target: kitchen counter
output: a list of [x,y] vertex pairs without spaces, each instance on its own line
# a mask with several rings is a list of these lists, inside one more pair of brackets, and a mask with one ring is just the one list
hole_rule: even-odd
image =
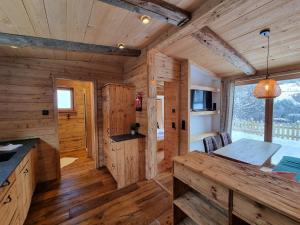
[[139,134],[133,134],[135,135],[129,134],[125,134],[112,136],[110,137],[113,141],[117,142],[130,140],[134,139],[143,138],[147,137],[145,135],[141,134],[137,133]]
[[[232,206],[232,213],[250,224],[291,225],[300,224],[300,184],[291,181],[280,176],[267,173],[261,171],[256,166],[230,161],[217,156],[209,155],[205,153],[194,152],[181,156],[174,157],[174,164],[173,173],[175,178],[195,189],[201,194],[218,205],[228,210],[228,205]],[[196,207],[196,211],[200,213],[199,207]],[[180,203],[182,198],[173,204]],[[178,187],[173,190],[183,190]],[[203,202],[199,205],[205,204]],[[175,192],[175,198],[177,197]]]
[[36,139],[17,140],[0,142],[0,145],[15,144],[21,144],[23,145],[9,152],[16,152],[8,161],[0,162],[0,188],[3,184],[11,174],[17,167],[24,157],[29,153],[33,146],[37,144],[39,139],[35,138]]

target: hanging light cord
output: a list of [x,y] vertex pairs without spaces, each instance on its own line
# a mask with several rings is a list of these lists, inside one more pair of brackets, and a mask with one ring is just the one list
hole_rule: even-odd
[[268,34],[267,39],[268,37],[267,41],[268,40],[267,55],[267,72],[266,79],[268,79],[269,75],[269,40],[270,38]]

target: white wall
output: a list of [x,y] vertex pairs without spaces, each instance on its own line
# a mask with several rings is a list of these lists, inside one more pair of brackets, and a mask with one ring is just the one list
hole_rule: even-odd
[[[190,114],[190,135],[210,132],[215,131],[219,131],[220,127],[220,115],[194,116]],[[196,66],[190,63],[190,81],[191,85],[199,85],[213,87],[220,88],[220,79],[211,75],[207,72]],[[204,148],[202,140],[195,142],[190,142],[190,151],[197,150],[204,151]],[[213,103],[217,103],[217,110],[221,109],[220,108],[220,93],[213,93]]]

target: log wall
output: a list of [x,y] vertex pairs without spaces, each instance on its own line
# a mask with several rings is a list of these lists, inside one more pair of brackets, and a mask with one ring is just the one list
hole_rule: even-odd
[[[102,142],[102,116],[101,87],[108,82],[123,82],[123,65],[104,63],[90,63],[75,61],[36,59],[6,58],[1,56],[0,61],[0,140],[19,139],[34,137],[39,137],[41,141],[39,152],[39,181],[46,181],[58,178],[60,173],[58,155],[59,147],[57,127],[57,117],[56,100],[54,86],[54,79],[58,78],[93,81],[97,98],[97,131],[99,155],[98,166],[103,165]],[[42,115],[42,110],[47,110],[49,115]]]

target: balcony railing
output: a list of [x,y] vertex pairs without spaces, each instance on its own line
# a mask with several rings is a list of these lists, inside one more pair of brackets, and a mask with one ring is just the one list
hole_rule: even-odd
[[[295,123],[275,123],[277,122],[273,123],[273,137],[279,138],[282,139],[299,141],[300,139],[300,124],[299,122]],[[264,122],[251,120],[239,120],[235,119],[233,120],[232,129],[234,131],[238,131],[255,135],[262,136],[264,135]]]

